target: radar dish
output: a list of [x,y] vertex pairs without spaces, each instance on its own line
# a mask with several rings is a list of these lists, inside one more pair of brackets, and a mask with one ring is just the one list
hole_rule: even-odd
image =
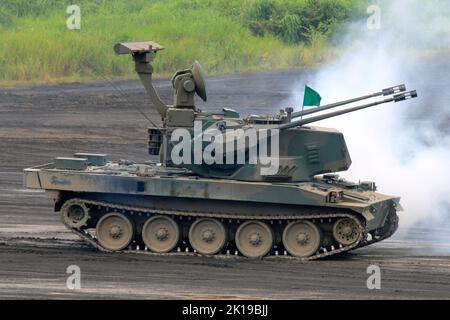
[[195,84],[195,89],[196,93],[200,96],[202,100],[206,102],[207,101],[206,88],[204,77],[203,69],[202,68],[198,61],[195,61],[192,70],[193,77]]

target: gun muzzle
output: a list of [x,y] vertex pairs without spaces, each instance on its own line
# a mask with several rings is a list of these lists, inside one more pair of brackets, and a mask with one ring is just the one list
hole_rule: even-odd
[[399,94],[397,94],[393,96],[394,102],[398,102],[410,99],[415,98],[418,96],[416,90],[413,90],[411,91]]
[[404,84],[400,84],[402,85],[399,85],[391,87],[384,89],[381,91],[383,96],[385,96],[395,94],[406,91],[406,87]]

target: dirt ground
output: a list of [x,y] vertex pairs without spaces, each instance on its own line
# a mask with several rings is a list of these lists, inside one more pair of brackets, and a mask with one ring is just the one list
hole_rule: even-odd
[[[107,82],[0,89],[0,298],[94,298],[231,299],[274,299],[323,298],[329,299],[434,298],[450,298],[450,243],[427,243],[425,235],[434,232],[448,233],[449,229],[431,230],[423,227],[414,228],[408,237],[398,237],[335,258],[305,263],[286,260],[249,260],[245,258],[220,259],[189,256],[155,256],[139,254],[106,254],[95,251],[65,229],[52,209],[52,203],[41,191],[24,190],[21,169],[51,161],[54,156],[70,156],[75,152],[103,152],[115,159],[125,158],[140,161],[148,160],[146,129],[149,123],[134,106],[138,106],[156,123],[159,116],[148,106],[149,102],[139,81],[120,81],[113,84]],[[232,75],[210,78],[208,82],[209,102],[201,107],[213,111],[228,107],[240,109],[247,113],[270,113],[276,111],[289,96],[293,80],[299,76],[297,71],[286,72]],[[366,285],[367,267],[375,264],[381,268],[381,290],[369,290]],[[68,265],[78,265],[81,269],[81,290],[69,290],[66,286]],[[168,80],[158,80],[156,84],[164,100],[171,101],[171,89]]]

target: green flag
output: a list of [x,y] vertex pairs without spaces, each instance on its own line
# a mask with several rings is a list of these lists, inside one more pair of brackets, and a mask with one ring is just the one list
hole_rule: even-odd
[[314,90],[307,86],[305,86],[303,105],[304,106],[320,106],[321,96],[315,91]]

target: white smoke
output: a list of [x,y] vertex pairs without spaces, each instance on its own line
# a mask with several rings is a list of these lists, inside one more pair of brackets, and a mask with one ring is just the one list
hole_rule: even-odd
[[[401,214],[401,227],[406,228],[418,223],[430,223],[439,224],[450,221],[450,76],[450,0],[397,0],[392,1],[377,1],[381,11],[380,30],[369,30],[365,23],[350,26],[345,34],[340,37],[339,60],[319,70],[307,84],[323,95],[322,105],[377,91],[390,86],[405,83],[408,90],[417,89],[419,97],[405,102],[386,104],[318,122],[313,125],[333,127],[344,133],[353,163],[349,171],[341,175],[350,180],[375,180],[380,192],[401,196],[405,212]],[[307,83],[304,79],[295,84],[291,105],[303,100],[303,86]]]

